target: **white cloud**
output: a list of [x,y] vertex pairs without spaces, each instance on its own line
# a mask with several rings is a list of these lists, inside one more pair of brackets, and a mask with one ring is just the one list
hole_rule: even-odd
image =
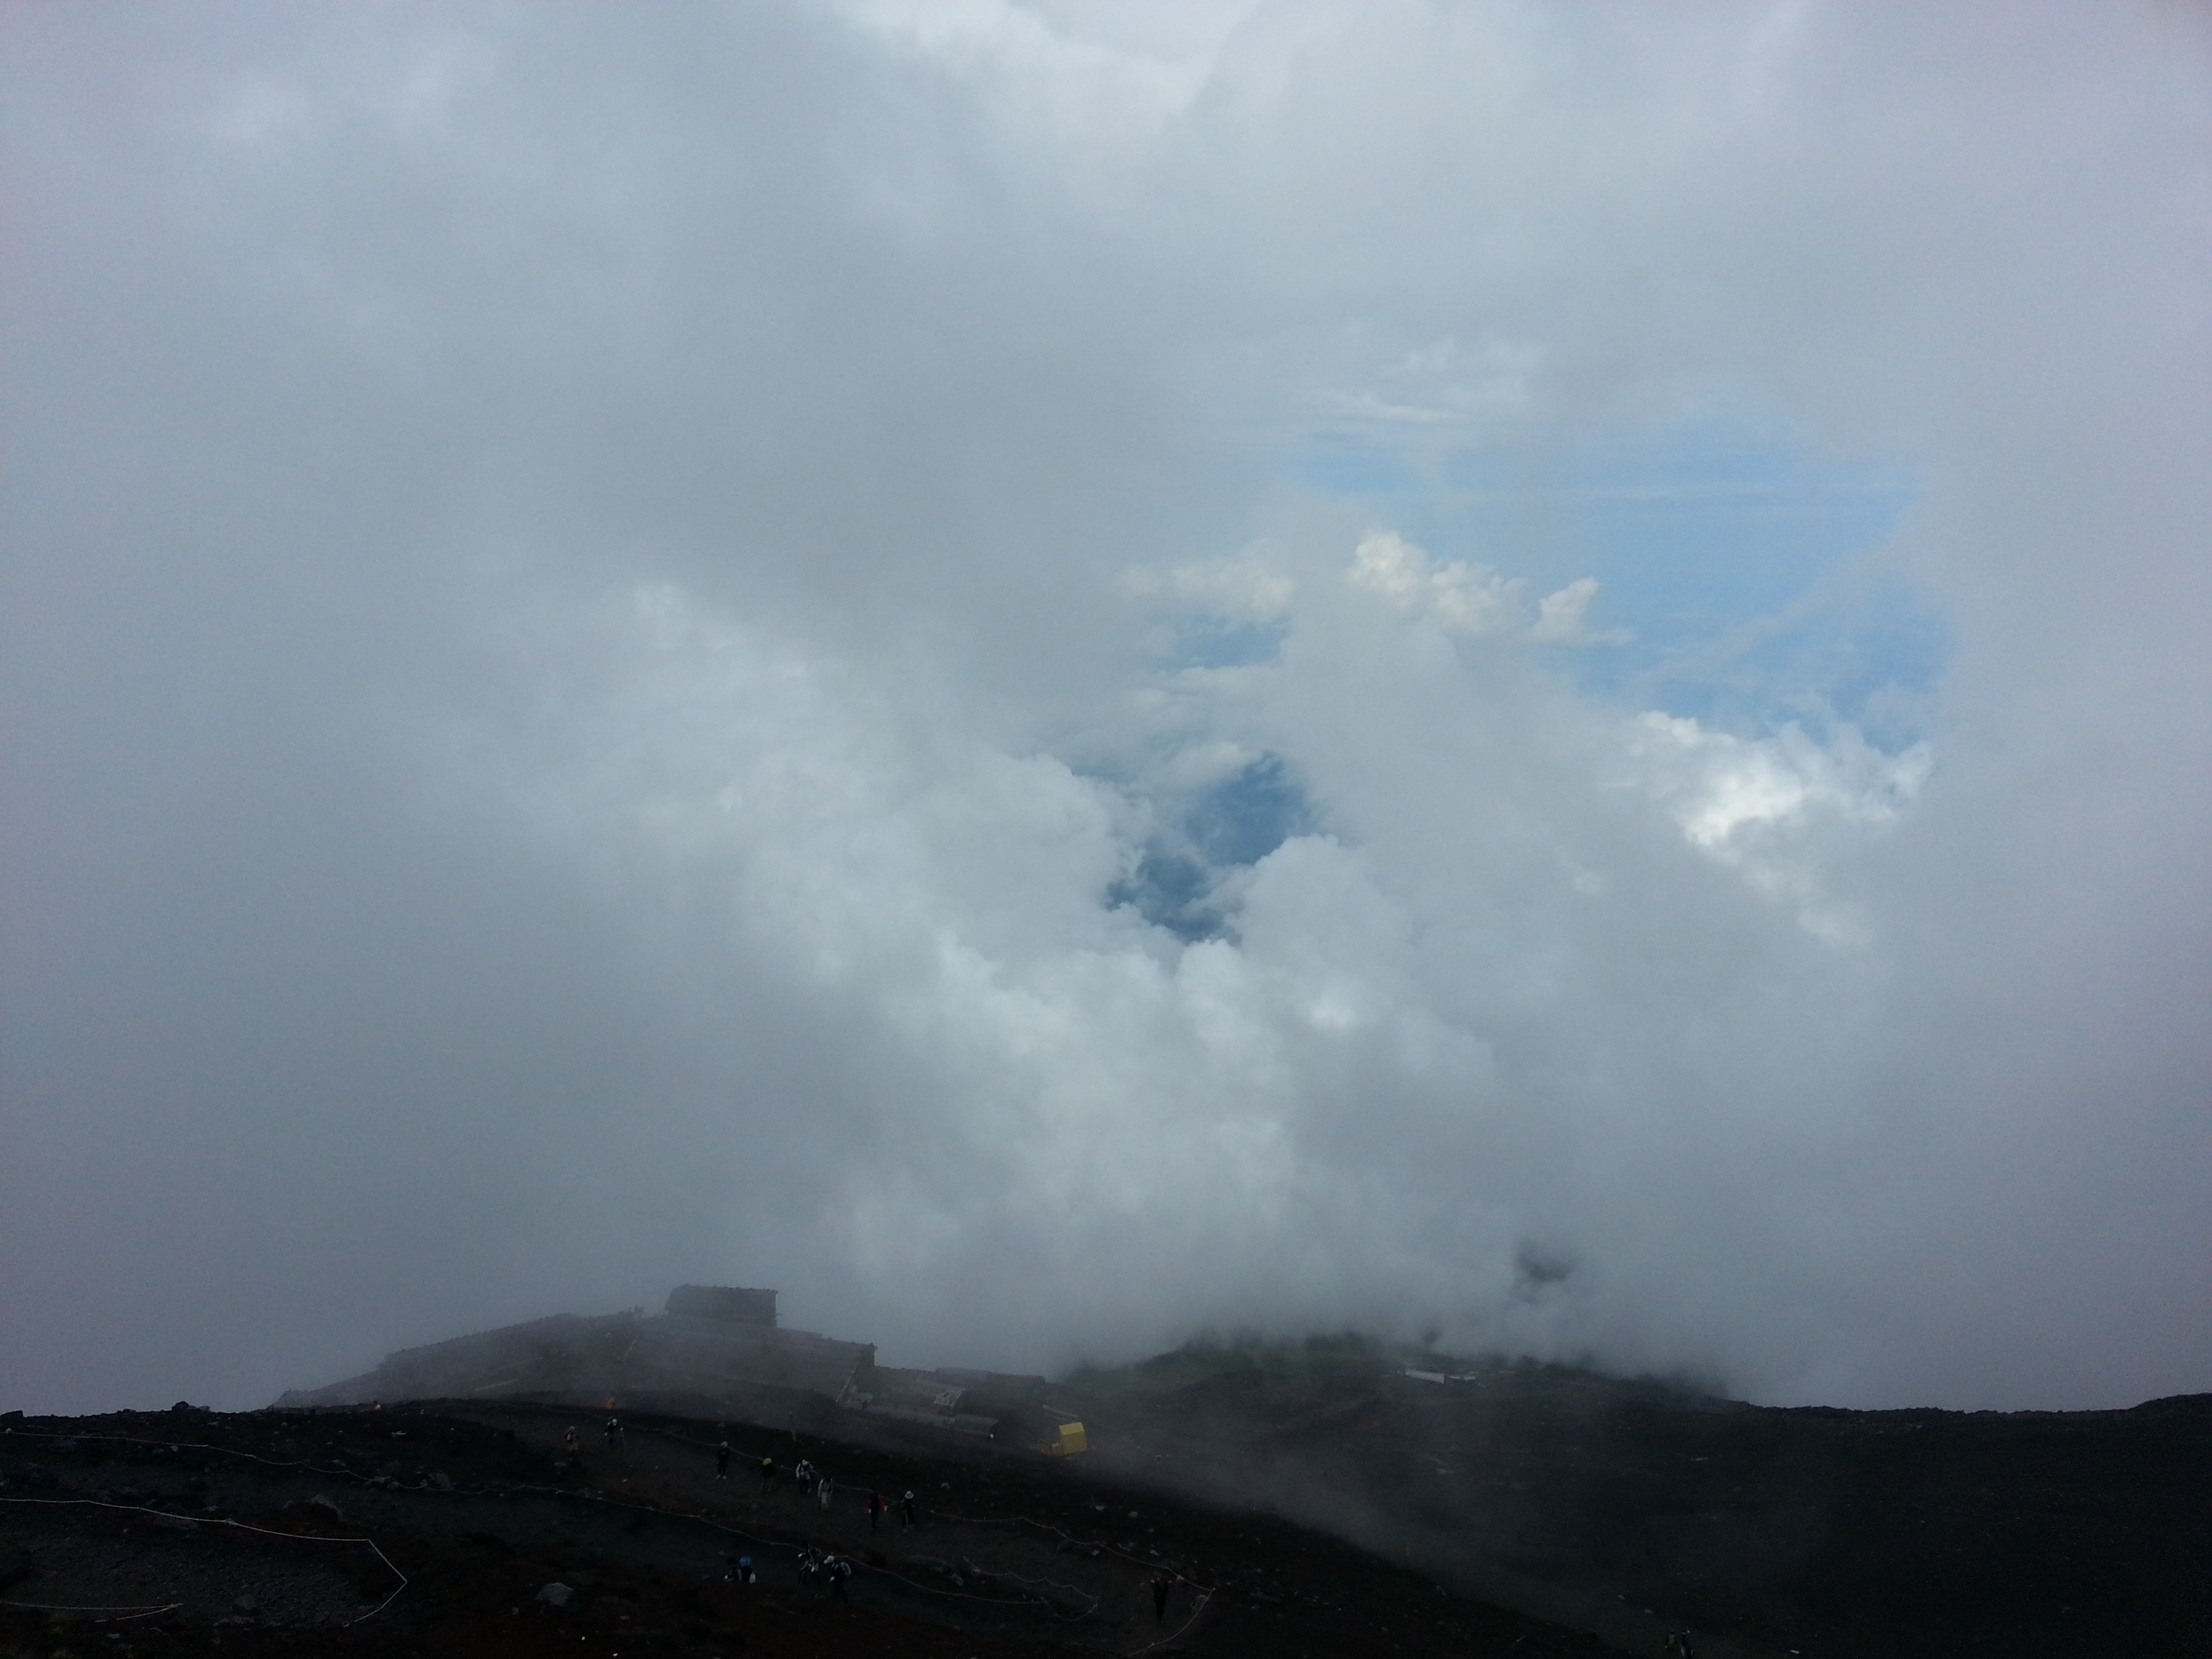
[[1193,612],[1248,622],[1272,622],[1287,614],[1297,584],[1256,549],[1248,549],[1231,558],[1186,564],[1164,571],[1140,565],[1124,571],[1121,591],[1136,599],[1164,598]]
[[1528,637],[1540,643],[1577,644],[1589,642],[1592,638],[1585,623],[1589,607],[1598,593],[1600,585],[1595,578],[1583,577],[1540,599],[1537,619]]
[[1502,634],[1516,625],[1525,583],[1461,560],[1439,564],[1395,532],[1380,532],[1364,538],[1356,548],[1349,580],[1355,586],[1381,596],[1402,614],[1428,620],[1447,634],[1468,637]]
[[1689,842],[1716,860],[1742,871],[1757,891],[1794,904],[1808,930],[1834,943],[1871,944],[1870,928],[1860,909],[1830,892],[1823,866],[1836,851],[1832,840],[1840,831],[1852,842],[1894,823],[1924,785],[1933,758],[1924,743],[1893,757],[1874,749],[1848,726],[1826,747],[1815,744],[1796,725],[1761,741],[1704,729],[1696,720],[1651,712],[1633,721],[1625,748],[1641,788],[1665,805]]
[[[885,9],[37,11],[0,59],[12,239],[8,523],[9,1153],[0,1382],[26,1407],[262,1397],[450,1330],[720,1275],[783,1285],[796,1320],[882,1340],[888,1355],[1028,1365],[1163,1343],[1205,1323],[1360,1323],[1717,1373],[1766,1398],[2057,1406],[2202,1387],[2207,884],[2205,743],[2206,282],[2193,211],[2212,182],[2198,19],[2124,6],[2042,12],[2001,32],[1951,9],[1253,6],[1200,19],[1065,5]],[[1817,453],[1908,455],[1929,483],[1884,555],[1959,641],[1917,751],[1886,755],[1838,727],[1728,731],[1562,681],[1539,646],[1602,642],[1577,565],[1583,447],[1717,410]],[[1363,527],[1252,464],[1253,435],[1313,430],[1317,416],[1395,432],[1413,497],[1468,489],[1440,445],[1490,444],[1539,481],[1469,560],[1440,558],[1419,516]],[[1580,1264],[1558,1295],[1513,1294],[1528,1240]],[[1260,645],[1212,667],[1172,646],[1243,631]]]

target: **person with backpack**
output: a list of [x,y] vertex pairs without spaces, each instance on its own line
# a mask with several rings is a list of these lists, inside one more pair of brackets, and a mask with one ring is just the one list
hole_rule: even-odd
[[728,1478],[728,1470],[732,1453],[731,1444],[725,1439],[717,1446],[715,1453],[716,1479],[726,1482]]

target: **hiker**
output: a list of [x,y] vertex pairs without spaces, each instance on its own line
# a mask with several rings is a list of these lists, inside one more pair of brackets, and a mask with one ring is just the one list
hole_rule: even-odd
[[717,1480],[727,1481],[728,1469],[733,1449],[727,1441],[724,1439],[717,1447],[715,1455]]
[[760,1462],[761,1492],[764,1498],[769,1492],[775,1474],[775,1463],[772,1455],[764,1455]]
[[915,1492],[909,1489],[904,1492],[899,1501],[898,1506],[902,1530],[910,1529],[917,1523],[917,1504]]
[[794,1473],[796,1482],[802,1493],[811,1493],[817,1473],[810,1460],[802,1458],[797,1465]]
[[1691,1634],[1687,1630],[1669,1633],[1666,1639],[1665,1650],[1669,1659],[1695,1659],[1695,1650]]
[[835,1483],[824,1474],[817,1478],[816,1493],[820,1509],[824,1511],[830,1510]]
[[606,1447],[611,1450],[615,1447],[621,1431],[619,1421],[616,1417],[610,1416],[604,1427],[603,1433]]
[[869,1528],[872,1533],[878,1531],[880,1518],[885,1508],[884,1500],[878,1492],[870,1490],[867,1498],[867,1509]]
[[1163,1570],[1155,1575],[1150,1583],[1155,1610],[1156,1624],[1164,1623],[1174,1578]]
[[804,1583],[811,1583],[819,1577],[823,1558],[811,1546],[801,1548],[798,1559],[800,1576]]
[[847,1583],[852,1576],[854,1569],[850,1561],[843,1557],[831,1557],[826,1565],[830,1582],[830,1593],[833,1599],[841,1601],[848,1601]]
[[757,1584],[757,1573],[752,1559],[749,1556],[738,1558],[737,1566],[736,1581],[745,1587]]
[[580,1462],[580,1442],[578,1428],[572,1424],[566,1429],[563,1437],[564,1450],[567,1460],[572,1466]]

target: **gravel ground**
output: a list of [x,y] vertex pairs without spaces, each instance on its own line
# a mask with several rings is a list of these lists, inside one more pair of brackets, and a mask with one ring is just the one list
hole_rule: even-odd
[[[25,1513],[23,1505],[0,1506],[0,1557],[20,1576],[9,1595],[48,1607],[137,1611],[172,1608],[185,1619],[210,1621],[237,1615],[271,1626],[334,1627],[357,1619],[398,1583],[364,1547],[314,1538],[276,1538],[212,1521],[193,1522],[140,1509],[67,1502],[43,1512]],[[327,1564],[338,1560],[369,1570],[357,1577]],[[376,1579],[382,1587],[365,1601]]]
[[[617,1444],[592,1433],[578,1463],[561,1455],[564,1412],[509,1405],[233,1415],[151,1413],[0,1425],[0,1656],[227,1650],[241,1653],[480,1655],[595,1652],[1003,1659],[1082,1650],[1126,1656],[1182,1653],[1265,1659],[1444,1652],[1541,1659],[1601,1659],[1610,1650],[1588,1638],[1443,1593],[1432,1582],[1279,1522],[1099,1483],[1078,1465],[877,1425],[860,1444],[783,1430],[640,1418]],[[834,1552],[855,1565],[843,1599],[800,1570],[802,1550]],[[864,1496],[917,1492],[918,1522],[909,1530],[890,1510],[871,1526]],[[827,1509],[788,1478],[802,1456],[830,1474],[836,1492]],[[726,1431],[738,1449],[730,1480],[714,1478],[711,1446]],[[726,1583],[726,1565],[739,1554],[756,1561],[757,1583]],[[780,1476],[764,1488],[756,1471],[763,1455],[778,1459]],[[1165,1613],[1156,1617],[1151,1584],[1172,1579]],[[125,1610],[54,1616],[52,1607]]]
[[[466,1656],[603,1652],[993,1659],[1059,1652],[1328,1659],[1439,1654],[1568,1659],[1659,1653],[1666,1632],[1692,1626],[1706,1659],[2212,1659],[2212,1399],[2187,1398],[2109,1413],[1774,1412],[1532,1367],[1433,1381],[1350,1364],[1282,1376],[1176,1356],[1174,1370],[1085,1408],[1100,1450],[1065,1462],[793,1398],[752,1422],[635,1414],[616,1444],[593,1431],[603,1413],[543,1402],[0,1421],[0,1659],[103,1651]],[[799,1569],[803,1548],[842,1553],[857,1567],[842,1601]],[[868,1523],[863,1498],[916,1492],[920,1524]],[[837,1493],[826,1510],[787,1478],[801,1457],[830,1474]],[[92,1613],[56,1628],[41,1607],[167,1607],[148,1620]],[[734,1447],[731,1480],[714,1478],[712,1445],[726,1433]],[[724,1583],[727,1558],[751,1555],[758,1583]],[[1154,1619],[1150,1583],[1174,1580],[1164,1619]],[[570,1423],[584,1431],[579,1464],[561,1451]],[[763,1490],[756,1466],[767,1455],[786,1472]]]

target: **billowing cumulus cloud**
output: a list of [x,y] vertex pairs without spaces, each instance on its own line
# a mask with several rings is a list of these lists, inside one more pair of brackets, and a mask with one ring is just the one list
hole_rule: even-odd
[[683,1279],[779,1285],[793,1322],[878,1340],[890,1358],[1036,1367],[1140,1352],[1203,1329],[1340,1327],[1696,1374],[1764,1400],[2081,1406],[2212,1386],[2201,1269],[2212,1244],[2208,495],[2207,35],[2177,9],[1014,4],[912,7],[20,9],[8,40],[7,941],[1,1381],[12,1405],[257,1400],[462,1328],[650,1299]]

